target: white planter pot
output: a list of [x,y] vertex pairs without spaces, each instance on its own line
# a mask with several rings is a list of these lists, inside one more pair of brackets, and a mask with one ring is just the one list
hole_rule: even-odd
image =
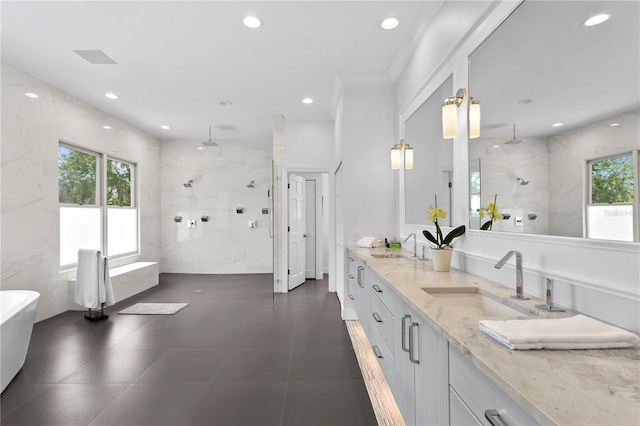
[[431,248],[431,257],[433,265],[433,268],[435,271],[448,272],[450,269],[452,250],[448,249],[435,249]]

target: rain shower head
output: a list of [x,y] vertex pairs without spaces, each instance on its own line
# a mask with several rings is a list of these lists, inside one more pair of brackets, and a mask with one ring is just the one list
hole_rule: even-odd
[[522,143],[525,140],[521,139],[516,139],[516,135],[515,124],[513,124],[513,139],[503,143],[506,144],[513,144],[513,145]]
[[208,141],[201,142],[203,143],[201,144],[208,147],[212,147],[219,146],[215,141],[212,141],[211,136],[211,130],[213,126],[209,126],[209,137]]
[[189,179],[187,183],[183,183],[183,186],[186,188],[191,188],[193,183],[193,179],[190,180]]
[[518,177],[517,180],[517,181],[519,184],[520,185],[525,186],[529,184],[529,181],[526,181],[522,178]]

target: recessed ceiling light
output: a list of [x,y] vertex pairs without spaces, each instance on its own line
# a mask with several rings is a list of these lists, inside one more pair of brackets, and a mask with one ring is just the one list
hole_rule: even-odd
[[262,24],[262,20],[259,18],[255,16],[246,16],[243,20],[243,24],[247,27],[253,29],[259,28]]
[[381,21],[380,24],[381,27],[386,30],[390,30],[395,28],[399,25],[399,21],[397,18],[393,17],[388,17]]
[[614,127],[619,126],[622,124],[618,123],[613,123],[608,126],[610,127]]
[[25,93],[25,97],[26,96],[30,98],[34,98],[33,99],[39,98],[39,95],[36,94],[31,92],[27,92],[29,93]]
[[199,146],[198,145],[197,150],[202,150],[205,148],[201,146]]
[[493,145],[493,148],[501,148],[501,145]]
[[606,14],[599,14],[594,16],[593,16],[588,19],[581,24],[584,26],[594,26],[600,24],[604,22],[610,18],[610,15]]
[[305,104],[311,104],[315,101],[311,98],[305,98],[301,101]]
[[563,123],[555,123],[550,126],[554,127],[559,127],[563,126]]
[[232,104],[232,102],[230,101],[221,101],[219,104],[223,106],[231,106]]
[[170,127],[166,125],[163,125],[162,124],[161,129],[165,130],[169,130],[170,128]]
[[519,101],[518,102],[518,103],[523,104],[527,104],[532,102],[532,100],[530,99],[523,99]]
[[118,99],[118,95],[117,95],[113,93],[105,93],[105,97],[109,98],[110,99]]
[[106,125],[102,127],[103,129],[110,130],[112,129],[112,127],[108,125]]

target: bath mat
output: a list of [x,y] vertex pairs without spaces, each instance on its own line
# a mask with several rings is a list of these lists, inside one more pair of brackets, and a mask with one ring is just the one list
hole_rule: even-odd
[[173,315],[189,305],[189,303],[138,303],[117,313],[119,314],[142,315]]

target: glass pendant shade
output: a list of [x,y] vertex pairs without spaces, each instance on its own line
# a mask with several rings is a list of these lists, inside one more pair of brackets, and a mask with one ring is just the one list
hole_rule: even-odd
[[450,103],[446,102],[442,109],[443,138],[444,139],[451,139],[457,136],[457,107],[455,102]]
[[480,105],[476,100],[472,100],[470,105],[469,116],[469,127],[470,139],[478,138],[480,135]]
[[413,148],[407,145],[407,146],[404,152],[405,158],[405,170],[408,170],[413,169]]
[[391,150],[391,168],[395,170],[400,168],[400,150],[399,148],[394,146]]

